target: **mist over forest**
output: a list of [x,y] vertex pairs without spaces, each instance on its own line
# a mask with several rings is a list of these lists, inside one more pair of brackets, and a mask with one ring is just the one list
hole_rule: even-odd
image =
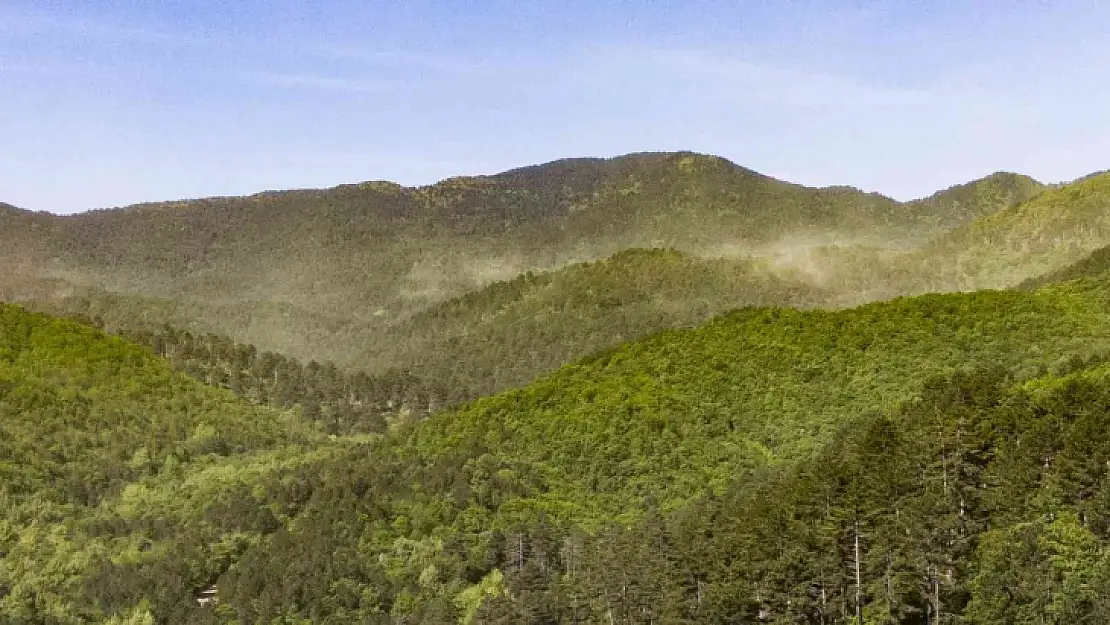
[[1110,174],[1050,186],[1019,174],[997,173],[907,203],[848,187],[810,188],[765,176],[719,157],[683,152],[568,160],[415,188],[382,182],[142,205],[62,216],[0,206],[0,360],[0,621],[7,623],[850,623],[1101,623],[1110,613],[1110,423]]

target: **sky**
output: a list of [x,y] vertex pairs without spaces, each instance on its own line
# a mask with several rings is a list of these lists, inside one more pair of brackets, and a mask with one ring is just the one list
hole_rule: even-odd
[[1046,182],[1069,180],[1110,167],[1110,5],[1103,0],[709,1],[558,0],[228,1],[0,0],[0,201],[31,209],[64,213],[133,203],[384,180],[418,186],[456,175],[477,175],[573,156],[611,156],[640,151],[689,150],[715,154],[774,177],[814,186],[849,185],[907,200],[999,170],[1026,173]]

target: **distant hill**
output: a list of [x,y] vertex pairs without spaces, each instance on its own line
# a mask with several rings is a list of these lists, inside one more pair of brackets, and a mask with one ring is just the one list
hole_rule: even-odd
[[[820,274],[819,285],[841,295],[841,301],[848,304],[861,302],[846,295],[856,293],[876,300],[907,294],[1016,287],[1028,280],[1027,286],[1056,271],[1067,272],[1067,267],[1110,243],[1110,174],[1090,175],[1072,183],[1044,188],[1009,174],[997,174],[982,182],[948,191],[948,206],[967,205],[960,197],[1007,198],[1017,202],[995,211],[984,211],[983,215],[961,226],[942,232],[925,244],[900,250],[871,246],[811,246],[786,255],[782,262]],[[1088,273],[1098,261],[1095,255],[1090,265],[1078,264],[1075,271]]]
[[1026,201],[980,218],[967,225],[940,236],[926,247],[920,257],[923,264],[938,267],[939,280],[946,281],[956,288],[994,288],[1012,286],[1027,278],[1059,269],[1110,243],[1110,173],[1085,177],[1077,182],[1047,190]]
[[1027,176],[1005,172],[998,172],[969,183],[954,186],[926,198],[907,203],[913,210],[932,222],[938,232],[954,229],[996,212],[1002,208],[1014,206],[1032,198],[1048,187]]
[[[500,281],[436,305],[379,331],[320,317],[314,326],[304,328],[304,335],[347,336],[359,367],[378,372],[406,370],[425,380],[436,380],[443,392],[436,391],[436,404],[455,403],[520,385],[596,351],[664,329],[691,326],[730,309],[753,305],[775,305],[808,308],[830,301],[831,293],[812,284],[807,275],[773,267],[762,261],[738,258],[703,259],[671,249],[630,249],[600,261],[573,264],[553,272],[528,273],[508,281]],[[136,338],[136,329],[159,329],[164,322],[186,322],[201,315],[177,300],[132,297],[102,292],[90,293],[36,301],[36,305],[49,313],[96,318],[109,329]],[[428,385],[413,377],[414,391],[423,393]],[[200,336],[207,333],[194,322],[185,328]]]
[[1101,276],[1110,270],[1110,245],[1095,250],[1080,260],[1064,267],[1040,276],[1026,279],[1016,287],[1020,290],[1032,291],[1043,286],[1084,278],[1093,278]]
[[4,212],[0,240],[0,296],[21,301],[83,296],[137,305],[177,326],[218,333],[306,360],[326,358],[357,366],[367,344],[384,344],[393,328],[419,311],[497,281],[509,280],[527,271],[551,271],[573,263],[601,259],[629,248],[670,247],[700,256],[747,255],[801,242],[808,245],[847,242],[883,247],[912,245],[951,226],[1004,207],[1034,191],[1037,184],[1019,177],[998,176],[918,202],[904,204],[849,188],[812,189],[772,179],[719,158],[689,153],[652,153],[608,159],[570,159],[483,177],[462,177],[415,189],[377,181],[320,190],[266,192],[251,196],[147,204],[62,217],[22,211]]
[[407,368],[431,379],[446,381],[461,394],[458,399],[468,399],[521,385],[595,351],[662,330],[696,325],[721,312],[749,305],[811,307],[829,301],[831,295],[802,277],[775,271],[759,262],[745,259],[702,259],[674,250],[631,249],[599,261],[571,265],[550,273],[528,273],[509,281],[499,282],[424,310],[391,329],[387,341],[371,342],[360,361]]

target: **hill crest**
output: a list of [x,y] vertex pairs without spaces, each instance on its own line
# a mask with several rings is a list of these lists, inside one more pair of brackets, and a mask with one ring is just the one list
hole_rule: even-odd
[[44,291],[25,287],[30,282],[50,282],[52,291],[81,294],[95,291],[143,302],[157,302],[171,325],[209,331],[303,359],[331,359],[348,366],[367,369],[367,363],[355,360],[365,345],[384,343],[395,325],[438,303],[529,271],[552,271],[576,263],[603,259],[628,248],[671,248],[699,256],[752,255],[785,241],[907,247],[976,215],[1007,207],[1014,197],[998,193],[973,194],[974,207],[961,198],[958,210],[942,196],[927,203],[906,203],[844,187],[823,190],[781,181],[717,157],[689,152],[636,153],[607,159],[565,159],[486,176],[454,178],[418,188],[373,181],[330,188],[264,192],[250,196],[145,204],[58,217],[40,213],[0,232],[0,262],[25,266],[17,280],[0,276],[0,292],[24,302]]

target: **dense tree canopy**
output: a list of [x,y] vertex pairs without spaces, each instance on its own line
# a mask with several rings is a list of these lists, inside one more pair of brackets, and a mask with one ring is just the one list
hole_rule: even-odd
[[[1110,621],[1110,281],[1103,246],[1106,175],[1047,190],[1023,177],[1001,173],[909,204],[844,188],[810,189],[782,183],[715,158],[669,153],[603,161],[574,160],[411,190],[386,183],[138,207],[62,219],[0,205],[1,293],[59,314],[53,317],[0,303],[0,622],[22,625],[97,623],[480,623],[1078,624]],[[900,293],[1010,284],[1045,270],[1015,290],[930,294],[848,306]],[[846,244],[836,238],[865,228],[881,234]],[[327,360],[338,345],[347,360]]]
[[[151,618],[156,622],[624,622],[847,622],[859,607],[867,622],[1002,623],[1101,615],[1103,442],[1110,335],[1105,282],[1088,280],[1045,287],[1034,293],[996,292],[904,298],[842,311],[745,308],[693,329],[668,331],[592,356],[531,384],[417,422],[399,421],[382,435],[326,437],[326,425],[296,402],[284,416],[176,375],[154,353],[75,324],[4,307],[4,513],[0,535],[0,614],[14,623],[70,623]],[[215,337],[188,338],[166,329],[144,340],[198,376],[225,376],[228,361],[245,372],[267,358]],[[313,386],[350,379],[309,363]],[[214,585],[219,601],[201,606],[196,597]]]
[[[10,301],[55,301],[78,295],[90,299],[109,324],[138,317],[204,334],[211,332],[304,360],[326,360],[374,372],[404,363],[384,361],[394,344],[407,337],[409,317],[456,296],[526,273],[557,270],[572,264],[605,258],[629,248],[671,247],[702,257],[774,253],[800,245],[847,243],[902,248],[1035,196],[1043,186],[1023,176],[1000,174],[944,191],[922,201],[905,203],[846,187],[815,189],[776,180],[715,157],[682,152],[632,155],[613,159],[571,159],[484,177],[461,177],[417,189],[376,181],[327,189],[261,193],[254,196],[149,204],[61,217],[12,209],[0,211],[0,297]],[[781,305],[786,302],[754,292],[738,303],[734,295],[711,301],[711,315],[741,304]],[[707,266],[703,280],[714,279],[716,270]],[[679,315],[678,326],[693,315]]]

